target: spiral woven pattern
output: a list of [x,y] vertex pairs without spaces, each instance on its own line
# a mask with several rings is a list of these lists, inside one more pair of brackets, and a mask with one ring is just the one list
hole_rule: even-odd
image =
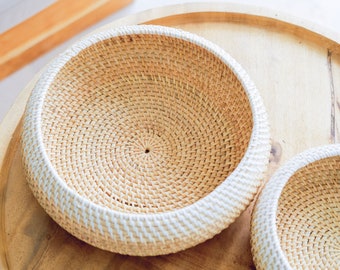
[[26,112],[23,137],[23,153],[30,186],[38,200],[48,213],[64,228],[82,240],[104,249],[131,255],[152,255],[170,253],[192,246],[210,238],[230,224],[249,204],[261,183],[261,176],[266,166],[269,149],[269,136],[266,114],[261,100],[255,88],[245,73],[233,59],[215,45],[197,36],[171,28],[152,26],[130,26],[92,35],[77,43],[54,61],[43,74],[33,91]]
[[252,228],[252,245],[257,268],[262,269],[339,269],[340,265],[340,145],[331,145],[310,150],[299,155],[285,165],[267,184],[260,196],[254,212]]

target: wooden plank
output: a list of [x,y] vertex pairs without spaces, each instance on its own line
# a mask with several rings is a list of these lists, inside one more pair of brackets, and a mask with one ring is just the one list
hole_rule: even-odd
[[47,8],[20,24],[0,35],[0,80],[4,78],[23,66],[59,44],[100,20],[131,2],[131,0],[99,0],[95,1],[91,0],[73,1],[63,0],[59,0]]
[[339,77],[340,71],[340,55],[334,54],[330,51],[328,53],[328,59],[327,63],[329,71],[329,78],[331,97],[331,113],[332,111],[331,118],[333,123],[332,124],[332,128],[331,132],[332,136],[332,142],[340,142],[340,75]]
[[[340,59],[336,52],[329,54],[340,46],[337,42],[326,37],[314,38],[318,36],[307,29],[258,16],[254,17],[250,10],[251,19],[244,20],[245,13],[240,14],[237,20],[237,13],[211,12],[192,13],[198,6],[178,6],[183,17],[178,14],[171,18],[168,7],[160,10],[159,19],[150,17],[150,13],[146,12],[107,26],[137,23],[147,23],[149,18],[154,23],[163,24],[162,15],[167,15],[167,21],[170,25],[199,34],[218,44],[233,56],[247,71],[257,86],[264,100],[269,116],[273,141],[271,164],[266,176],[267,180],[275,169],[292,156],[310,147],[331,142],[339,142],[339,136],[335,134],[340,127],[338,102],[340,85]],[[52,265],[57,269],[71,268],[92,269],[118,268],[127,269],[254,269],[250,250],[249,233],[251,206],[228,228],[212,239],[193,248],[171,255],[151,257],[130,257],[103,251],[86,244],[67,233],[49,218],[33,197],[25,180],[18,141],[21,127],[19,121],[29,93],[34,85],[33,81],[23,92],[0,128],[0,142],[3,138],[6,145],[0,151],[0,183],[1,209],[0,238],[2,242],[0,247],[1,257],[4,264],[15,269],[28,268],[45,269]]]

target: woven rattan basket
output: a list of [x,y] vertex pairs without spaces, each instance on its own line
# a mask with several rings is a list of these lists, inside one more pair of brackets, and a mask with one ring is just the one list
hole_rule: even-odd
[[285,164],[266,184],[259,197],[253,214],[252,225],[252,248],[257,269],[340,269],[340,145],[335,144],[312,149],[302,153]]
[[175,29],[157,26],[129,26],[96,33],[84,38],[54,60],[45,70],[34,88],[28,103],[24,121],[23,142],[23,154],[29,185],[40,204],[53,219],[73,235],[97,247],[119,253],[135,255],[153,255],[171,253],[191,247],[212,237],[233,222],[252,200],[261,184],[262,175],[266,167],[269,151],[269,134],[265,109],[256,89],[243,69],[227,54],[217,46],[198,36]]

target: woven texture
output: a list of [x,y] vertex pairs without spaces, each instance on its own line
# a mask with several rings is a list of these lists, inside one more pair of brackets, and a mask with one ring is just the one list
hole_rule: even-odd
[[228,55],[215,45],[195,35],[170,28],[155,26],[130,26],[91,35],[73,46],[58,58],[45,70],[33,91],[26,111],[23,136],[23,153],[30,187],[45,210],[64,228],[79,238],[100,248],[131,255],[154,255],[175,252],[197,244],[213,236],[229,225],[249,204],[261,183],[269,152],[269,136],[266,114],[261,100],[254,86],[240,66]]
[[259,198],[254,211],[252,226],[252,247],[257,268],[262,269],[340,269],[340,263],[340,145],[330,145],[309,150],[295,157],[278,171],[266,185]]

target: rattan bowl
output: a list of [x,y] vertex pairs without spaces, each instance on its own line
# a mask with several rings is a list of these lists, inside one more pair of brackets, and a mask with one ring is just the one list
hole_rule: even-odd
[[26,109],[22,140],[24,161],[29,185],[40,204],[54,220],[73,235],[99,248],[124,254],[137,255],[154,255],[171,253],[188,248],[209,239],[232,223],[249,204],[261,185],[262,175],[266,167],[269,153],[269,134],[266,113],[258,92],[244,70],[226,53],[211,42],[192,34],[171,28],[156,26],[129,26],[94,33],[78,42],[54,60],[44,71],[34,88]]
[[340,269],[340,144],[334,144],[311,149],[296,156],[277,171],[265,186],[258,199],[253,213],[252,226],[252,249],[257,269]]

